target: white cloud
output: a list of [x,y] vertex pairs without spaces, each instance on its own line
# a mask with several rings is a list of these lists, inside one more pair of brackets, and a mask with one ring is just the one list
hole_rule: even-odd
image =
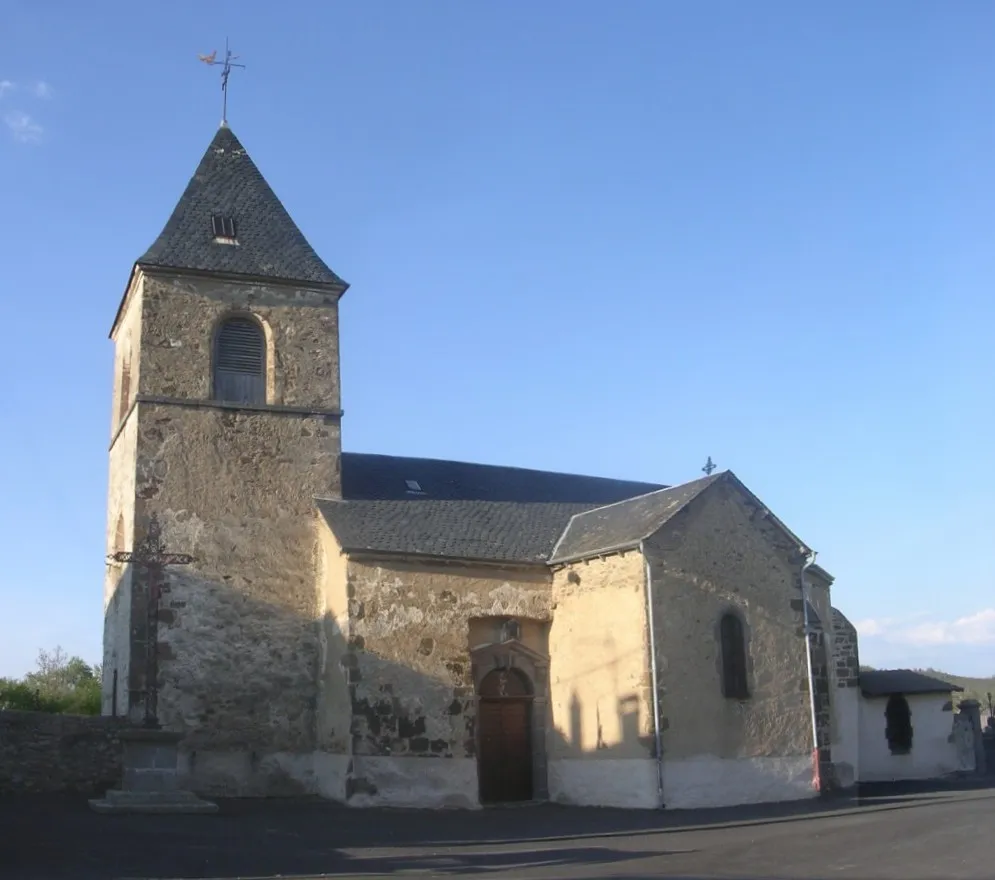
[[882,634],[885,630],[886,622],[881,620],[867,619],[854,622],[854,625],[858,632],[859,636],[864,637],[877,636]]
[[0,80],[0,98],[2,98],[5,94],[14,90],[15,89],[15,85],[12,81],[4,79],[5,80]]
[[855,625],[861,637],[878,637],[890,643],[911,646],[931,646],[951,644],[976,645],[995,645],[995,608],[987,608],[972,614],[952,620],[937,620],[911,625],[911,618],[899,619],[870,619],[859,621]]
[[49,99],[54,96],[54,92],[50,84],[42,80],[36,82],[32,89],[32,92],[35,97],[41,99]]
[[4,116],[4,122],[15,140],[25,143],[35,143],[39,142],[43,133],[42,127],[27,114],[21,111],[14,111]]

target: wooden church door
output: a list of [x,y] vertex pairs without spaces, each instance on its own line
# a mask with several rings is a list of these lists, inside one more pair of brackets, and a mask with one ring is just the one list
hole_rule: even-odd
[[493,670],[481,682],[478,709],[478,766],[481,802],[486,803],[525,801],[533,799],[532,696],[526,677],[516,670]]

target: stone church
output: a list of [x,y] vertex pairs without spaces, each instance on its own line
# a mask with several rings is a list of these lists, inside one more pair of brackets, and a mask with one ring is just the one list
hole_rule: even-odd
[[[139,545],[155,515],[169,548],[193,554],[193,564],[169,569],[155,637],[159,721],[182,734],[182,770],[190,788],[207,795],[317,794],[353,805],[464,807],[533,800],[652,808],[702,806],[811,797],[841,777],[833,758],[833,699],[855,681],[855,671],[834,654],[830,578],[808,547],[730,471],[674,486],[479,464],[348,452],[341,447],[339,304],[348,286],[314,251],[229,127],[220,127],[159,236],[134,265],[110,334],[116,348],[107,525],[108,554]],[[104,712],[140,718],[146,690],[147,579],[127,564],[110,563],[105,582]]]

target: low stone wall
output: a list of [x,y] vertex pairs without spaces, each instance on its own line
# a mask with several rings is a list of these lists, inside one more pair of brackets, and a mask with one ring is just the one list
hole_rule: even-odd
[[14,794],[60,792],[101,793],[106,789],[120,785],[122,769],[119,733],[129,725],[123,719],[95,716],[59,715],[38,712],[0,711],[0,794]]

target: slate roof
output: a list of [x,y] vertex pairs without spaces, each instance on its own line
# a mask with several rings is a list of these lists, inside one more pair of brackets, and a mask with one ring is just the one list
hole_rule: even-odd
[[614,502],[663,488],[661,484],[621,480],[513,467],[411,457],[342,452],[342,498],[349,500],[412,500],[412,495],[405,484],[407,480],[417,481],[426,498],[470,501],[568,503],[585,505],[589,508]]
[[[319,500],[319,508],[344,550],[382,552],[536,564],[546,562],[573,514],[661,488],[654,484],[509,467],[428,459],[349,453],[342,453],[343,500]],[[409,490],[407,481],[414,481],[418,490]]]
[[564,562],[635,545],[655,532],[703,491],[726,474],[721,472],[679,486],[662,489],[630,499],[577,514],[571,520],[562,538],[554,549],[550,563]]
[[515,563],[540,564],[546,561],[571,516],[585,507],[578,504],[452,500],[319,501],[319,507],[344,551],[366,551]]
[[[730,470],[674,487],[571,474],[430,459],[351,453],[342,453],[342,499],[317,499],[318,507],[345,552],[363,551],[525,564],[558,564],[634,547],[653,534],[715,482],[726,479],[753,497]],[[768,512],[771,520],[793,540],[798,539]]]
[[[217,132],[159,237],[137,262],[139,266],[187,269],[335,286],[344,291],[347,286],[319,257],[303,235],[230,128],[223,126]],[[231,216],[235,220],[237,245],[216,243],[212,227],[212,217],[216,214]]]
[[884,670],[862,671],[859,675],[860,689],[865,696],[888,696],[894,694],[914,695],[925,694],[946,694],[963,691],[962,687],[932,676],[906,669]]

